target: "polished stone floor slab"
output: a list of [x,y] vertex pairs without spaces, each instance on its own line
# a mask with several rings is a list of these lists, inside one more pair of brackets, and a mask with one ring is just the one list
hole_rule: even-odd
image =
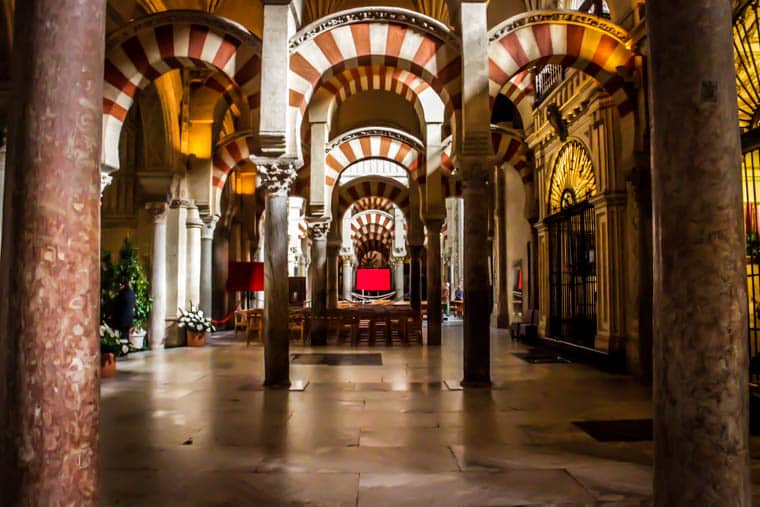
[[381,366],[291,365],[291,379],[304,380],[304,391],[263,389],[263,350],[223,335],[210,338],[210,346],[200,349],[176,349],[136,354],[118,363],[118,377],[102,380],[101,429],[102,504],[108,506],[246,506],[315,505],[319,506],[490,505],[647,505],[651,496],[652,442],[597,442],[574,425],[573,421],[651,418],[651,401],[647,388],[628,377],[606,373],[581,364],[529,364],[513,355],[528,351],[501,332],[494,332],[492,351],[493,390],[450,390],[444,381],[462,378],[461,325],[444,326],[443,347],[312,348],[292,347],[292,353],[381,353]]

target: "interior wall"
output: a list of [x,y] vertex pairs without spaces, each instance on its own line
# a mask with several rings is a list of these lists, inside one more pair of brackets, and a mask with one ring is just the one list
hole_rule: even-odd
[[515,319],[516,308],[514,302],[514,296],[512,290],[517,281],[514,266],[517,262],[522,262],[523,284],[523,304],[520,310],[524,314],[528,307],[527,295],[528,273],[528,243],[531,239],[531,225],[525,217],[525,201],[526,197],[522,180],[518,172],[511,167],[507,167],[505,171],[506,177],[505,203],[507,214],[507,266],[508,272],[507,285],[510,315],[510,319],[519,321],[521,319]]

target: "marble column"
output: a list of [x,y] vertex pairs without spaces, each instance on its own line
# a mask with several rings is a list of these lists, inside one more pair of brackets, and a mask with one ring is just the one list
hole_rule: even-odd
[[339,260],[340,242],[329,241],[327,247],[327,309],[336,309],[338,305]]
[[201,254],[201,230],[203,226],[198,208],[193,204],[188,208],[186,225],[187,229],[187,236],[186,299],[186,309],[199,306],[200,296]]
[[496,293],[497,297],[496,312],[496,328],[507,329],[510,323],[510,290],[508,279],[511,268],[508,264],[507,210],[506,201],[506,179],[505,170],[513,170],[508,167],[496,168],[494,178],[495,186],[494,190],[495,198],[494,212],[495,216],[494,224],[495,228],[495,233],[497,268],[496,278],[498,284]]
[[462,115],[463,122],[460,161],[463,186],[464,210],[464,305],[463,346],[464,372],[463,387],[490,386],[490,285],[488,263],[488,250],[489,197],[488,180],[492,165],[489,94],[488,27],[487,2],[463,0],[460,5],[459,16],[462,32],[467,34],[462,43],[462,94],[469,99],[463,102]]
[[288,193],[296,177],[296,170],[293,164],[279,160],[257,161],[266,193],[266,214],[264,240],[265,299],[264,310],[265,382],[267,387],[290,387],[289,360],[288,260],[287,256],[288,246],[288,236],[282,232],[287,231],[288,221]]
[[166,333],[166,322],[167,300],[166,288],[167,280],[166,252],[167,230],[167,220],[168,202],[153,202],[147,204],[146,208],[153,218],[154,224],[153,250],[152,255],[153,264],[152,268],[151,289],[153,304],[151,315],[149,341],[152,350],[164,349]]
[[750,461],[748,443],[748,383],[747,300],[740,150],[733,51],[731,2],[654,0],[647,2],[650,51],[650,96],[652,100],[652,186],[654,234],[654,499],[657,506],[729,505],[751,506]]
[[394,279],[394,285],[396,292],[394,299],[396,302],[400,302],[404,300],[404,257],[396,257],[393,259]]
[[352,301],[353,281],[353,276],[352,255],[342,255],[343,283],[343,299],[346,301]]
[[424,247],[423,245],[410,245],[410,299],[411,307],[418,312],[421,308],[421,260]]
[[212,309],[213,318],[220,320],[226,317],[227,313],[233,309],[230,306],[226,286],[228,276],[229,262],[229,229],[222,225],[216,227],[214,234],[213,247],[213,260]]
[[487,192],[488,170],[486,166],[476,164],[463,168],[464,221],[464,242],[467,246],[464,252],[464,312],[463,335],[464,377],[463,386],[481,386],[490,384],[490,332],[489,279],[487,257],[482,253],[487,251],[488,240],[486,224],[488,219]]
[[218,219],[218,216],[207,216],[203,218],[203,226],[201,230],[200,288],[199,305],[204,314],[210,317],[213,315],[212,310],[213,292],[214,248],[213,244],[214,240],[214,233]]
[[312,242],[311,247],[310,286],[311,290],[310,295],[311,301],[312,317],[310,329],[310,341],[312,346],[321,346],[326,345],[327,335],[327,324],[325,318],[327,306],[327,282],[326,278],[327,258],[327,236],[330,225],[330,220],[322,217],[307,218],[309,236]]
[[14,213],[5,214],[0,281],[3,296],[0,307],[0,504],[12,506],[99,505],[98,427],[99,411],[99,296],[100,168],[106,1],[40,0],[16,3],[13,65],[14,89],[9,120],[8,167],[5,184],[9,200],[4,206]]
[[3,128],[0,128],[0,245],[2,242],[2,230],[4,195],[5,170],[6,162],[6,152],[7,148],[6,143],[6,134]]
[[441,232],[443,221],[435,219],[428,219],[424,221],[428,232],[427,261],[427,319],[428,323],[427,344],[435,346],[441,345],[442,307],[441,309],[442,291],[441,252]]

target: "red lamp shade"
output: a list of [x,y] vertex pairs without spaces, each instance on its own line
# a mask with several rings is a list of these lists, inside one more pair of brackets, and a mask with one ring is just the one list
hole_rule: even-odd
[[260,262],[229,262],[228,277],[226,287],[227,291],[232,292],[255,292],[264,290],[264,265]]
[[386,292],[391,290],[391,274],[389,269],[377,269],[359,268],[356,273],[356,290],[373,291],[384,291]]

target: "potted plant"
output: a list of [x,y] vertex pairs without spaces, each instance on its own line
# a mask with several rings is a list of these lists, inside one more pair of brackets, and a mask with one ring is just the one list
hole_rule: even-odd
[[114,296],[118,291],[118,280],[128,280],[135,294],[134,328],[129,337],[121,337],[127,339],[132,350],[143,350],[146,346],[146,333],[144,326],[151,314],[153,299],[150,293],[150,285],[144,269],[139,259],[138,251],[126,237],[119,253],[118,263],[113,269],[112,285],[111,292]]
[[210,319],[204,316],[202,310],[191,307],[190,311],[185,311],[181,308],[179,308],[180,315],[178,319],[178,327],[186,329],[187,339],[187,345],[190,347],[204,347],[207,333],[215,331],[215,327]]
[[128,350],[125,345],[121,343],[119,333],[111,328],[105,321],[100,327],[100,340],[101,362],[101,378],[106,378],[113,377],[116,372],[115,356],[119,354],[125,354]]

